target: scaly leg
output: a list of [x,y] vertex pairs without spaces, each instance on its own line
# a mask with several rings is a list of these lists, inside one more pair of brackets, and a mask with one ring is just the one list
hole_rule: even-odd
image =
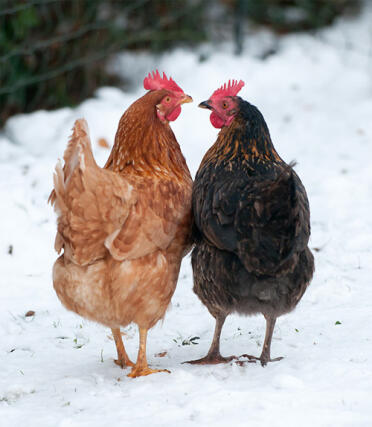
[[120,332],[120,328],[111,328],[112,334],[114,338],[117,350],[118,355],[118,359],[113,361],[115,362],[115,363],[123,368],[129,366],[134,366],[134,364],[129,358],[124,347],[121,334]]
[[[266,331],[264,343],[262,351],[261,356],[257,358],[257,357],[245,354],[240,357],[247,357],[250,361],[255,360],[259,360],[262,366],[266,366],[268,362],[280,361],[284,357],[279,357],[272,359],[271,358],[270,354],[272,337],[276,321],[276,317],[266,316],[265,314],[266,324]],[[243,363],[245,362],[241,362],[241,364]]]
[[210,349],[205,357],[197,360],[188,361],[183,363],[198,364],[211,364],[226,363],[236,358],[235,356],[223,357],[220,353],[220,337],[223,325],[227,316],[223,314],[216,317],[216,322],[213,340]]
[[132,369],[132,370],[128,375],[128,377],[135,378],[135,377],[144,376],[154,373],[161,372],[165,372],[170,373],[170,371],[163,369],[151,369],[148,367],[146,355],[147,329],[139,328],[140,344],[136,364]]

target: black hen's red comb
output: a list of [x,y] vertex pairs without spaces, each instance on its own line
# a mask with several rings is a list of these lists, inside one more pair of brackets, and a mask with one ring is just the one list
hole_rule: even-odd
[[239,82],[236,80],[229,80],[228,83],[223,84],[223,85],[212,94],[211,98],[215,97],[226,96],[236,96],[243,87],[244,87],[245,83],[241,80]]
[[158,90],[165,89],[174,92],[179,92],[183,93],[183,91],[176,83],[172,78],[168,79],[165,73],[163,71],[163,76],[162,78],[158,70],[151,72],[145,79],[143,83],[146,90]]

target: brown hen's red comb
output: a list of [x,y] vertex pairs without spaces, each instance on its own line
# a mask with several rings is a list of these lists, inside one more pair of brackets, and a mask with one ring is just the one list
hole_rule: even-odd
[[158,70],[151,72],[145,79],[143,83],[146,90],[158,90],[165,89],[174,92],[179,92],[183,93],[183,91],[176,83],[172,78],[168,79],[165,73],[163,71],[163,76],[162,78]]
[[212,94],[211,98],[215,97],[216,96],[236,96],[245,84],[241,79],[239,82],[236,80],[229,80],[228,82],[223,85]]

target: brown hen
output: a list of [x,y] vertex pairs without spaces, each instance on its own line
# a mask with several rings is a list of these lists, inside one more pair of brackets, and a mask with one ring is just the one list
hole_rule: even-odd
[[[76,121],[73,132],[64,155],[64,168],[58,162],[54,178],[54,189],[49,198],[58,216],[58,228],[55,244],[58,253],[64,251],[54,264],[53,273],[54,288],[64,306],[84,317],[111,327],[118,354],[117,364],[123,366],[132,366],[131,378],[160,371],[148,368],[146,356],[147,331],[157,323],[164,315],[175,289],[182,258],[190,249],[191,193],[192,180],[184,158],[168,122],[178,117],[182,103],[193,101],[173,80],[157,72],[145,78],[144,85],[149,92],[132,104],[121,118],[112,151],[104,168],[98,166],[93,158],[87,123],[82,119]],[[140,344],[136,366],[131,362],[123,345],[120,327],[135,322],[139,326]]]

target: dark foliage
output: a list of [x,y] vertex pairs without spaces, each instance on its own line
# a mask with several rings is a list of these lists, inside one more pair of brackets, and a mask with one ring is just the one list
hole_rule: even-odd
[[239,14],[246,17],[251,21],[259,24],[268,26],[278,32],[282,32],[300,31],[314,29],[331,24],[337,16],[346,12],[354,12],[360,8],[360,0],[225,0],[225,3],[229,5],[233,10],[239,9]]
[[105,64],[110,55],[121,50],[144,48],[154,50],[161,50],[169,47],[175,42],[193,43],[205,39],[203,27],[198,25],[197,18],[201,16],[204,6],[203,1],[183,2],[168,0],[132,0],[126,1],[104,0],[10,0],[0,2],[0,104],[2,108],[0,112],[0,127],[4,120],[12,114],[19,112],[27,112],[40,108],[52,109],[65,105],[71,105],[91,95],[98,86],[115,83],[116,79],[105,72]]
[[[144,49],[159,51],[166,49],[177,43],[192,45],[208,38],[217,29],[220,35],[234,32],[238,53],[242,48],[242,29],[248,20],[269,26],[279,31],[286,31],[316,28],[329,23],[339,14],[359,4],[359,0],[222,0],[211,0],[0,0],[0,120],[0,129],[6,118],[15,113],[32,111],[40,108],[51,109],[74,104],[91,95],[101,85],[119,83],[116,77],[107,75],[105,64],[112,54],[125,49]],[[225,7],[216,8],[218,2]]]

